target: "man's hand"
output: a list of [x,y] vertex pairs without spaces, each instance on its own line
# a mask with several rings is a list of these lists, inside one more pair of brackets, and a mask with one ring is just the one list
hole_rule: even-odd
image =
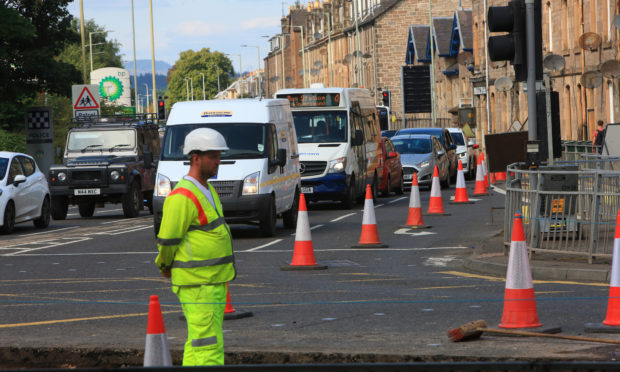
[[171,276],[171,270],[169,269],[161,269],[161,271],[160,271],[163,277],[168,278],[172,277]]

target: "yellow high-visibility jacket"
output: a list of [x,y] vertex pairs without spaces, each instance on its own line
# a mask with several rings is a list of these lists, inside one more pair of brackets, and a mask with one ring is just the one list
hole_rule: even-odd
[[158,248],[159,252],[155,262],[161,270],[170,269],[172,274],[172,286],[201,285],[207,285],[227,282],[235,278],[236,274],[230,230],[224,219],[221,203],[217,193],[209,183],[209,189],[215,203],[215,209],[195,184],[182,178],[173,191],[166,197],[163,208],[163,216],[158,237]]

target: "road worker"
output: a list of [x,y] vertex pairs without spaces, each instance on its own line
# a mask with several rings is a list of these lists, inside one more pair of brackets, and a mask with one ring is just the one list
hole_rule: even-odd
[[206,128],[192,130],[185,138],[183,152],[190,159],[190,168],[188,174],[181,179],[173,190],[165,199],[160,230],[157,237],[159,253],[155,261],[164,277],[171,278],[173,292],[178,296],[187,321],[188,337],[184,350],[183,366],[224,365],[223,332],[222,327],[227,291],[226,283],[234,279],[236,275],[230,230],[224,219],[220,200],[214,188],[207,181],[217,175],[221,152],[229,149],[224,138],[217,130]]

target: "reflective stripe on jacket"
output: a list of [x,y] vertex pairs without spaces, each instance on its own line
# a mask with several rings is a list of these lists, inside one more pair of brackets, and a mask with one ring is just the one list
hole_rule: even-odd
[[172,285],[180,286],[222,283],[232,280],[236,276],[230,230],[224,219],[221,204],[218,196],[212,186],[208,185],[215,202],[215,209],[199,189],[190,181],[182,179],[164,201],[163,216],[159,233],[157,238],[159,253],[155,261],[160,269],[171,269],[172,275]]

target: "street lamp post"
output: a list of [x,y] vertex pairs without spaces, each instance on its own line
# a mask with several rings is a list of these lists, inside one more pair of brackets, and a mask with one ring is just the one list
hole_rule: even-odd
[[301,32],[302,55],[302,63],[304,82],[304,88],[308,87],[307,86],[307,74],[306,69],[305,52],[305,48],[304,33],[302,24],[297,26],[294,25],[290,27],[294,28],[293,29],[297,27],[300,28]]
[[[109,32],[107,31],[99,31],[97,32],[89,32],[89,40],[90,60],[90,70],[92,73],[93,69],[93,53],[92,48],[93,50],[92,35],[95,34],[99,34]],[[97,43],[93,45],[101,45],[106,43]]]
[[260,48],[259,46],[249,45],[241,45],[241,47],[253,47],[257,48],[257,74],[258,78],[257,91],[256,97],[260,96],[261,84],[261,77],[260,72],[261,68],[260,57]]
[[205,97],[205,77],[204,73],[200,73],[202,76],[202,86],[203,96],[203,100],[207,99]]
[[146,90],[146,101],[147,99],[146,104],[146,113],[148,113],[149,103],[149,95],[148,84],[144,83]]
[[189,80],[188,78],[184,78],[184,79],[186,83],[186,100],[189,101]]
[[216,65],[217,73],[217,78],[218,90],[218,94],[220,91],[220,70],[218,65]]

